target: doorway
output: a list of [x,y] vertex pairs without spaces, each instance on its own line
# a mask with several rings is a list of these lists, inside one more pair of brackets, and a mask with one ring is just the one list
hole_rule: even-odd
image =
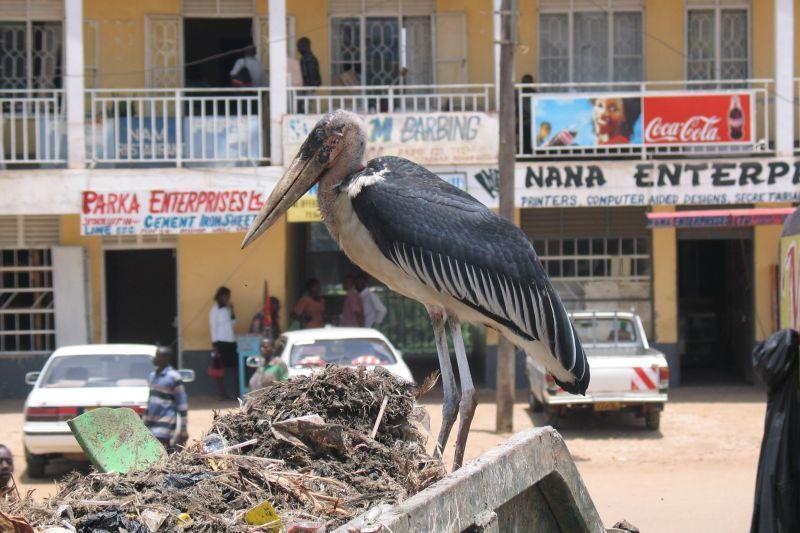
[[137,343],[171,345],[177,349],[177,269],[174,249],[137,249],[133,250],[105,250],[106,339],[110,343]]
[[184,20],[185,79],[186,87],[209,87],[214,88],[231,86],[230,72],[236,60],[244,55],[237,51],[254,44],[253,35],[253,20],[249,18],[224,18],[218,19],[196,18],[188,18]]
[[734,381],[749,381],[752,377],[749,357],[753,344],[753,272],[752,239],[746,237],[725,239],[678,239],[678,290],[679,342],[682,382]]

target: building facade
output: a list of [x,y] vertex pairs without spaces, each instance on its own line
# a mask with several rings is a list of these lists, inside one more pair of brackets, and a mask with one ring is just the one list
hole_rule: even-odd
[[[497,66],[495,6],[491,0],[153,0],[123,3],[94,0],[28,0],[0,3],[0,366],[4,375],[0,397],[24,394],[23,373],[38,368],[55,347],[71,343],[136,341],[174,344],[186,365],[198,369],[202,388],[210,343],[207,313],[217,286],[232,288],[240,334],[246,333],[252,316],[262,308],[266,291],[281,300],[283,326],[306,278],[319,277],[332,313],[341,300],[340,279],[353,269],[319,223],[312,194],[250,249],[239,250],[243,232],[320,113],[343,107],[364,115],[370,138],[369,155],[394,154],[414,159],[493,208],[497,206]],[[518,145],[515,178],[516,222],[531,239],[565,303],[572,309],[637,309],[654,344],[669,355],[674,382],[722,377],[751,382],[750,348],[777,327],[779,221],[800,199],[800,160],[798,148],[798,0],[519,0],[515,68]],[[383,328],[407,353],[434,353],[428,324],[418,305],[386,292],[391,311]],[[230,69],[251,45],[268,81],[264,86],[233,86]],[[299,38],[307,38],[319,65],[320,86],[303,86]],[[496,335],[470,330],[472,350],[488,352],[488,377]]]

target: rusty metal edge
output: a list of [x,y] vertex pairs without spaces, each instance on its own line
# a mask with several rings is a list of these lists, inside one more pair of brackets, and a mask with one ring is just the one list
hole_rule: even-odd
[[[425,531],[438,532],[462,531],[475,523],[476,517],[487,511],[493,511],[522,492],[544,480],[543,492],[551,508],[558,519],[569,526],[566,530],[579,532],[598,533],[606,531],[562,437],[556,430],[549,427],[533,428],[520,432],[414,496],[395,506],[372,509],[337,529],[336,533],[357,531],[381,524],[384,530],[395,533]],[[557,486],[562,490],[555,491],[549,499],[546,485]]]

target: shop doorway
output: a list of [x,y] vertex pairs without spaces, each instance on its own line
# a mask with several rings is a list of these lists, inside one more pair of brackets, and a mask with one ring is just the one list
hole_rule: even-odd
[[230,72],[234,64],[243,54],[235,51],[254,44],[253,35],[253,18],[221,18],[217,19],[199,18],[186,18],[184,22],[185,83],[187,87],[231,87]]
[[108,343],[119,343],[124,342],[171,345],[176,349],[177,329],[177,290],[175,249],[164,249],[106,250],[104,255],[105,267],[105,285],[106,337]]
[[749,359],[753,344],[753,269],[752,242],[751,238],[703,239],[690,237],[678,240],[679,348],[683,383],[718,381],[750,381],[752,376]]

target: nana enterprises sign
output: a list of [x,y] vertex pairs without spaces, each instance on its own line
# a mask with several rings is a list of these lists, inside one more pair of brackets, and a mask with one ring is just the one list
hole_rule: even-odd
[[[800,160],[792,158],[770,158],[705,161],[691,160],[656,162],[645,161],[545,163],[517,164],[515,171],[515,204],[519,207],[562,207],[674,205],[713,205],[788,202],[800,202]],[[498,185],[499,173],[497,168],[490,167],[468,172],[467,191],[489,207],[498,207]]]

